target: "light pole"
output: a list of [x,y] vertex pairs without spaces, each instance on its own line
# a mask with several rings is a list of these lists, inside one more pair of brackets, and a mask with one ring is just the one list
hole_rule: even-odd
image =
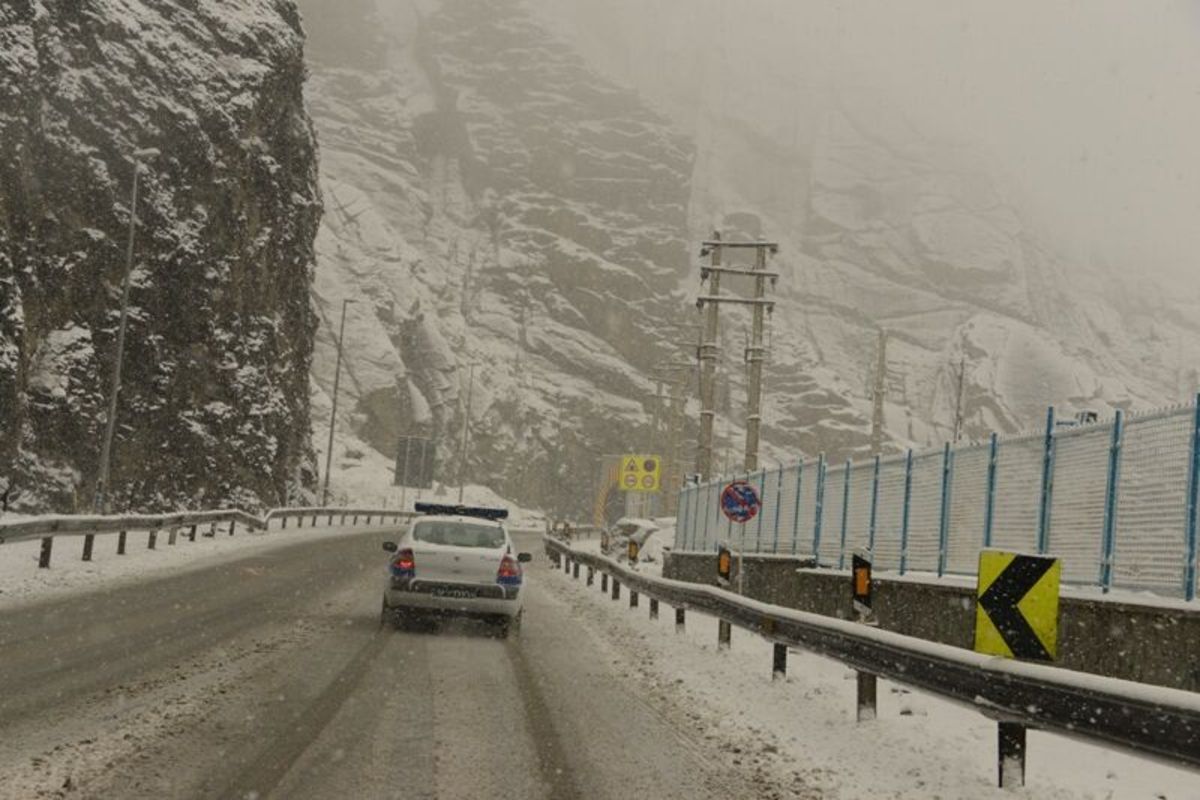
[[476,364],[472,363],[469,367],[469,377],[467,397],[464,410],[462,431],[459,460],[459,476],[458,503],[462,504],[463,500],[466,469],[466,461],[471,411],[471,403],[473,391],[474,377]]
[[140,169],[142,160],[159,156],[160,151],[151,147],[132,152],[134,165],[130,209],[130,219],[127,248],[126,267],[123,280],[121,310],[116,349],[110,389],[105,433],[102,446],[99,477],[93,507],[95,513],[107,512],[108,504],[107,500],[110,471],[111,449],[115,431],[118,398],[121,387],[122,366],[128,315],[128,308],[133,264],[135,237],[137,222],[137,205]]
[[340,377],[340,366],[342,355],[347,306],[355,301],[348,298],[343,300],[337,345],[337,355],[335,365],[335,380],[333,388],[330,427],[322,495],[322,505],[326,506],[328,502],[330,475],[339,389]]

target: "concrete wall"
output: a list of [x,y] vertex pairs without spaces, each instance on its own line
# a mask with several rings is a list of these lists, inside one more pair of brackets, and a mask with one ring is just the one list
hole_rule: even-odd
[[[1200,608],[1120,602],[1112,600],[1064,596],[1060,600],[1058,665],[1069,669],[1200,692]],[[972,649],[975,623],[974,587],[948,581],[920,581],[885,577],[873,579],[873,606],[882,629]],[[852,618],[849,572],[814,568],[811,559],[748,555],[744,559],[746,596],[765,602],[845,619]],[[664,563],[664,577],[716,585],[716,555],[671,553]],[[737,560],[735,556],[733,586],[737,586]]]

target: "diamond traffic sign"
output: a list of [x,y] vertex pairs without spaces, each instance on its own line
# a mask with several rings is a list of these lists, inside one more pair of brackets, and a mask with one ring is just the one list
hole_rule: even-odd
[[978,574],[975,637],[975,651],[1006,657],[1048,661],[1057,658],[1057,642],[1059,591],[1061,564],[1056,558],[997,551],[983,551],[980,555]]

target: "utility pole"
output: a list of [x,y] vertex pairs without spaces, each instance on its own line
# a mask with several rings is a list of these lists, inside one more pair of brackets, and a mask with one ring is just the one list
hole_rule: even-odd
[[957,383],[953,441],[956,443],[960,441],[963,431],[963,407],[964,391],[965,369],[965,356],[960,359]]
[[871,436],[870,443],[872,456],[878,455],[882,452],[884,429],[884,405],[887,382],[887,343],[888,335],[886,330],[880,329],[878,337],[876,368],[874,374],[872,393],[873,406]]
[[[762,241],[752,242],[723,242],[719,233],[714,233],[713,238],[702,245],[701,255],[712,254],[712,265],[701,267],[701,281],[710,280],[709,294],[697,297],[697,305],[701,308],[708,305],[705,332],[705,343],[701,350],[706,375],[702,375],[702,422],[699,467],[702,476],[707,477],[711,468],[712,434],[712,415],[715,411],[711,398],[713,383],[711,372],[716,360],[717,313],[721,304],[748,305],[752,310],[751,339],[745,350],[748,369],[746,443],[744,467],[748,471],[757,470],[761,416],[762,366],[765,350],[763,346],[764,312],[770,313],[775,303],[765,298],[767,278],[775,285],[779,273],[766,271],[766,255],[778,253],[778,243]],[[721,274],[753,277],[754,293],[752,298],[718,295]],[[752,269],[720,266],[720,254],[724,248],[755,248],[755,261]]]
[[466,468],[466,460],[470,425],[471,405],[476,364],[472,363],[469,367],[469,373],[468,390],[464,409],[459,460],[459,475],[458,504],[463,502]]
[[[700,363],[700,385],[701,413],[696,469],[702,480],[708,479],[712,473],[716,371],[719,350],[718,339],[718,302],[711,302],[705,312],[702,337],[698,355]],[[701,256],[711,255],[711,278],[709,284],[709,296],[716,298],[720,294],[721,234],[714,231],[712,238],[713,244],[702,247]],[[708,273],[702,271],[702,284]]]
[[346,312],[347,306],[356,301],[347,298],[343,300],[337,342],[337,354],[335,364],[335,379],[332,397],[332,405],[325,471],[322,494],[322,506],[328,506],[331,465],[335,431],[340,379],[340,366],[342,358]]
[[108,509],[108,492],[110,475],[111,450],[115,432],[118,398],[121,388],[122,368],[127,324],[137,218],[138,189],[142,160],[159,156],[161,152],[153,147],[133,151],[133,175],[130,208],[130,214],[125,273],[123,278],[121,308],[114,364],[111,381],[104,439],[102,445],[99,476],[93,506],[94,513],[106,513]]

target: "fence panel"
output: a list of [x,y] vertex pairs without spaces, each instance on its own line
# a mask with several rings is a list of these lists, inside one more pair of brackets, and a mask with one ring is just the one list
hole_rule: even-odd
[[929,572],[936,571],[940,537],[940,512],[941,508],[942,454],[941,450],[934,452],[927,452],[914,456],[913,465],[906,571],[918,571]]
[[827,468],[823,498],[823,514],[818,559],[819,566],[836,567],[840,550],[841,529],[845,473],[846,468],[844,463]]
[[1034,434],[1000,441],[997,460],[992,548],[1027,553],[1036,553],[1044,450],[1044,434]]
[[1104,515],[1112,425],[1091,425],[1084,428],[1062,431],[1056,434],[1054,482],[1047,553],[1062,559],[1062,580],[1075,583],[1090,583],[1098,581],[1103,537]]
[[881,465],[876,532],[873,553],[874,558],[873,565],[878,570],[894,570],[899,568],[900,560],[901,532],[903,521],[906,464],[904,457],[894,457],[883,461]]
[[1126,420],[1118,497],[1114,561],[1114,587],[1144,589],[1170,595],[1182,595],[1185,557],[1185,526],[1192,418],[1190,409],[1131,418]]
[[869,534],[871,498],[874,468],[873,461],[855,464],[852,471],[850,487],[850,505],[848,513],[848,527],[846,541],[846,552],[842,555],[844,567],[850,565],[850,555],[857,549],[867,548]]
[[748,479],[753,486],[757,489],[760,500],[760,510],[753,521],[754,535],[753,551],[758,552],[771,552],[772,526],[778,504],[777,489],[778,469],[763,469]]
[[977,569],[979,552],[982,548],[990,450],[989,443],[967,445],[955,453],[950,499],[950,503],[947,572],[958,574],[974,574]]
[[804,472],[801,484],[800,509],[796,522],[796,547],[795,554],[803,556],[810,556],[813,552],[814,521],[816,506],[818,475],[818,464],[816,460],[805,463],[803,468]]
[[776,552],[783,553],[792,553],[792,542],[795,529],[797,490],[797,477],[800,467],[797,463],[782,470],[782,484],[780,488],[778,508],[779,512],[777,523],[773,526],[777,531],[777,538],[772,549]]

